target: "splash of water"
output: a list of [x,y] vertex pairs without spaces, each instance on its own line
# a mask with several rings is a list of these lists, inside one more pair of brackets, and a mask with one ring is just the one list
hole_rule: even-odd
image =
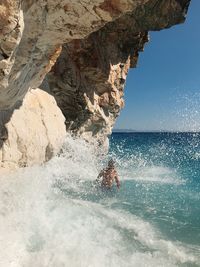
[[[96,177],[99,170],[102,166],[95,154],[95,148],[90,146],[82,140],[75,140],[69,136],[64,146],[62,154],[53,158],[50,162],[42,166],[37,166],[22,170],[13,175],[6,177],[1,177],[0,198],[0,266],[17,267],[62,267],[66,266],[79,267],[121,266],[125,267],[134,266],[176,266],[180,264],[195,263],[199,260],[195,247],[184,247],[180,244],[166,240],[155,227],[141,218],[122,209],[113,209],[113,205],[117,202],[117,194],[105,195],[93,186],[92,182]],[[143,177],[148,176],[145,169]],[[154,168],[153,173],[160,170]]]
[[200,128],[200,119],[199,121],[200,115],[200,109],[199,105],[200,101],[200,94],[196,92],[192,93],[184,94],[182,92],[177,100],[177,104],[179,108],[180,109],[176,110],[174,115],[178,118],[178,122],[177,126],[179,131],[184,131],[199,132]]

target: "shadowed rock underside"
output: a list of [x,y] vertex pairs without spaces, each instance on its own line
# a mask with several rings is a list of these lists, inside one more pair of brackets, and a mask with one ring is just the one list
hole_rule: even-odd
[[60,56],[51,71],[47,76],[42,86],[54,96],[66,119],[66,123],[67,129],[78,135],[84,136],[84,138],[89,139],[93,136],[103,143],[111,132],[116,119],[124,105],[123,95],[126,78],[129,68],[136,67],[139,52],[143,51],[145,43],[148,41],[148,30],[159,30],[184,21],[185,14],[188,5],[188,1],[164,1],[145,1],[144,5],[139,5],[131,12],[129,12],[112,22],[107,23],[104,27],[83,39],[76,39],[64,45]]

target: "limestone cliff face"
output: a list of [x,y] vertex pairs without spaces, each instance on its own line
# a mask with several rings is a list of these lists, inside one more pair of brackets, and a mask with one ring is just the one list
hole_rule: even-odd
[[23,103],[13,114],[6,125],[7,135],[0,149],[0,165],[1,171],[5,169],[16,169],[16,167],[23,167],[38,163],[45,162],[58,152],[61,147],[66,135],[65,124],[65,119],[57,105],[54,98],[45,92],[39,89],[31,90],[25,96]]
[[139,52],[143,50],[145,44],[148,40],[148,30],[159,30],[181,22],[183,22],[189,1],[166,1],[131,1],[138,4],[133,10],[108,23],[99,30],[82,39],[74,40],[64,45],[60,56],[49,74],[47,75],[43,85],[54,96],[66,119],[66,123],[67,129],[90,140],[93,135],[101,143],[105,142],[107,135],[111,133],[114,124],[116,119],[124,105],[123,97],[126,78],[129,67],[136,67]]
[[115,0],[58,0],[28,0],[24,1],[18,0],[3,0],[0,5],[0,71],[0,103],[1,109],[7,109],[13,106],[17,100],[22,100],[24,96],[29,88],[37,88],[46,75],[54,64],[61,51],[62,45],[76,39],[83,39],[92,32],[96,31],[107,23],[132,10],[147,1]]
[[[39,86],[54,97],[65,117],[67,130],[88,139],[95,137],[101,144],[105,141],[107,136],[111,131],[116,118],[124,104],[123,99],[125,81],[129,68],[136,66],[139,51],[143,50],[144,45],[148,40],[148,31],[163,29],[184,21],[190,0],[67,0],[2,0],[0,4],[0,124],[0,143],[3,147],[13,133],[13,145],[17,145],[17,134],[11,126],[11,122],[19,120],[15,115],[22,104],[25,96],[30,89],[38,88]],[[31,102],[36,101],[32,97],[25,109],[28,113],[29,105],[31,111]],[[31,161],[16,160],[24,165],[31,164]],[[38,126],[38,130],[35,134],[36,141],[41,134]],[[35,161],[44,161],[44,151],[39,153],[42,159]],[[32,161],[33,163],[39,155],[34,155]],[[37,96],[44,93],[37,90]],[[27,120],[26,116],[22,114],[23,120]],[[52,113],[51,108],[45,113]],[[41,118],[40,112],[36,115]],[[22,140],[19,147],[23,146]],[[42,138],[47,138],[45,134]],[[62,117],[60,112],[60,121]]]

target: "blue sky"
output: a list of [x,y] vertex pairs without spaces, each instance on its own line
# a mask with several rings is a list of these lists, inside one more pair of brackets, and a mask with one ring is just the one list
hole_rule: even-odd
[[185,131],[190,130],[200,130],[200,0],[192,0],[190,6],[185,24],[181,24],[168,29],[157,32],[150,32],[150,42],[146,44],[144,52],[140,53],[138,64],[136,69],[130,69],[125,88],[125,107],[122,111],[114,128],[141,130],[181,130]]

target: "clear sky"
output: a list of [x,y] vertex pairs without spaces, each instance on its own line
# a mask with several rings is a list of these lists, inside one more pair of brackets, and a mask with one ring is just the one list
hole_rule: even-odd
[[150,42],[146,44],[144,52],[140,53],[138,64],[136,69],[130,69],[125,88],[125,107],[122,111],[114,128],[121,129],[148,130],[200,130],[200,0],[192,0],[190,6],[186,21],[182,24],[157,32],[150,32]]

